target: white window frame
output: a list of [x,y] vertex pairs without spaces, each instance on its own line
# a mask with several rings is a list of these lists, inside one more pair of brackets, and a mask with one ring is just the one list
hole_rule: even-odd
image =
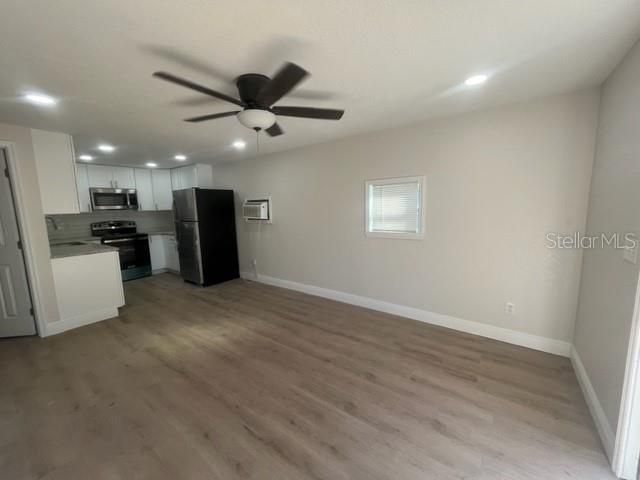
[[[364,222],[365,237],[370,238],[398,239],[413,240],[420,240],[424,238],[425,230],[425,211],[426,189],[426,181],[425,176],[408,176],[400,177],[365,180],[364,197],[365,195]],[[420,209],[418,221],[419,223],[419,228],[417,233],[398,232],[373,232],[369,231],[369,212],[370,206],[369,191],[370,185],[381,185],[403,183],[412,183],[414,182],[419,183],[419,199]]]

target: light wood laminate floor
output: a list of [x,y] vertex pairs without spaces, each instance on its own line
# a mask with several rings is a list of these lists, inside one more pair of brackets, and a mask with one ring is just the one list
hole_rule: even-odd
[[12,339],[0,341],[0,477],[9,480],[32,479],[62,480],[167,479],[371,480],[494,479],[613,479],[570,364],[566,359],[287,290],[239,280],[204,289],[189,286],[173,275],[166,274],[125,284],[127,305],[116,318],[45,339]]

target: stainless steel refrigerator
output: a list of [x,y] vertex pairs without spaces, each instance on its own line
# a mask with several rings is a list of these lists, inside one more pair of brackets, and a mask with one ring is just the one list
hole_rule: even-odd
[[234,194],[232,190],[189,188],[173,192],[174,202],[174,214],[181,274],[184,280],[203,286],[219,283],[239,277],[239,272],[234,205]]

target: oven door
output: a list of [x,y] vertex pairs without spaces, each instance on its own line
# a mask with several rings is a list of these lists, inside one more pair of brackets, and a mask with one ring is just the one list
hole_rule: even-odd
[[127,190],[121,189],[91,188],[90,190],[92,209],[94,210],[118,210],[129,209],[129,194]]
[[107,238],[102,240],[103,244],[118,248],[121,272],[123,281],[149,276],[151,275],[151,266],[148,237],[125,238]]

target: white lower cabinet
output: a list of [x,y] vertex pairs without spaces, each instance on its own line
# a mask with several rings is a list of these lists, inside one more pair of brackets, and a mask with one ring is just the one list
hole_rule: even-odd
[[118,315],[118,308],[125,304],[118,251],[110,251],[102,253],[56,258],[51,260],[60,320],[47,325],[47,335],[59,333],[66,330],[113,317]]
[[175,235],[157,234],[159,235],[149,235],[149,245],[152,270],[153,273],[161,273],[167,271],[179,272],[180,269]]
[[162,235],[163,241],[165,248],[166,257],[167,265],[167,269],[174,272],[179,273],[180,271],[180,266],[177,246],[176,237],[173,235]]
[[164,246],[162,239],[162,235],[149,235],[149,245],[152,273],[158,273],[163,271],[167,268],[166,265],[166,256]]

